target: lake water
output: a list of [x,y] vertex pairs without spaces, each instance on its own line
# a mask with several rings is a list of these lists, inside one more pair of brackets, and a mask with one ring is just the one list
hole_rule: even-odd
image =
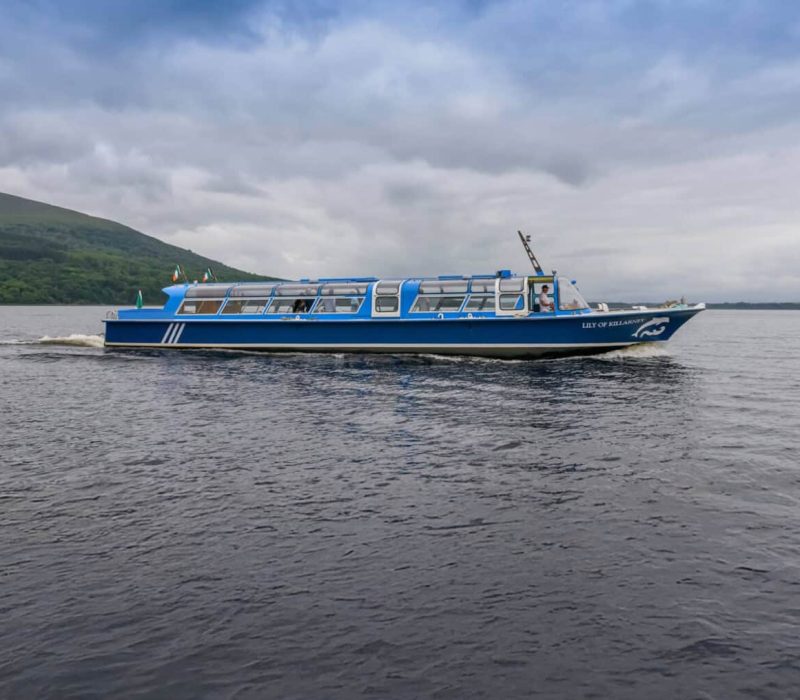
[[11,698],[786,698],[800,695],[800,312],[708,311],[689,323],[665,349],[648,348],[591,358],[527,362],[387,356],[104,351],[98,344],[105,308],[0,308],[0,696]]

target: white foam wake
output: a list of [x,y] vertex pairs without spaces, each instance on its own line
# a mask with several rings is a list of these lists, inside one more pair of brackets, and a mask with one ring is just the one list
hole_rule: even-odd
[[600,359],[618,360],[635,359],[643,359],[669,356],[670,354],[663,344],[653,343],[640,343],[615,350],[596,356]]
[[37,341],[38,344],[51,345],[63,345],[83,347],[101,348],[105,345],[103,336],[97,335],[71,334],[67,336],[58,336],[56,337],[44,336]]

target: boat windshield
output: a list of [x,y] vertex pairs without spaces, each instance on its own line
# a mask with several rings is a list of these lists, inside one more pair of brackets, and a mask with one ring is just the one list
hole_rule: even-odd
[[567,278],[558,278],[558,288],[559,310],[579,310],[591,308],[589,306],[575,286]]

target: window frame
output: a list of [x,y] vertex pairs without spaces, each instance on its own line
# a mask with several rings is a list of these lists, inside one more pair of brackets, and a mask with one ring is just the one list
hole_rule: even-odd
[[524,294],[526,278],[524,277],[510,277],[506,278],[500,278],[498,289],[499,294],[516,293]]
[[[308,314],[312,313],[317,297],[305,296],[273,296],[269,301],[268,305],[265,309],[263,313],[273,315],[283,315],[290,316],[302,314]],[[291,302],[293,307],[298,300],[308,301],[308,308],[302,311],[287,310],[289,311],[272,310],[274,306],[283,302]]]
[[[513,292],[506,292],[498,294],[497,305],[498,309],[506,313],[520,313],[524,312],[525,303],[524,302],[524,293],[515,291]],[[511,297],[516,298],[513,307],[503,307],[503,298]],[[520,299],[522,299],[522,308],[518,310],[517,305]]]
[[[334,296],[326,295],[318,298],[311,313],[327,315],[358,314],[363,305],[366,296]],[[351,302],[355,299],[358,303],[356,309],[342,310],[336,310],[336,302],[340,300],[348,300]],[[332,311],[321,308],[328,300],[334,302],[334,310]]]
[[[530,309],[530,313],[536,316],[549,315],[553,314],[558,309],[556,283],[554,278],[544,278],[530,277],[529,282],[528,294]],[[548,311],[542,310],[539,300],[544,285],[550,287],[547,295],[552,303],[552,310]]]
[[[185,296],[176,312],[176,316],[218,315],[226,300],[225,298],[211,298],[195,297],[187,299]],[[207,303],[216,303],[217,305],[216,310],[212,312],[202,311],[187,312],[184,309],[187,304],[196,304],[201,305]]]
[[[409,309],[409,313],[459,313],[463,307],[465,302],[469,294],[426,294],[418,293]],[[424,310],[416,308],[421,299],[432,300],[454,299],[459,297],[460,301],[458,308],[451,309],[432,308]]]
[[[490,294],[494,295],[496,293],[497,285],[497,277],[493,277],[491,278],[479,278],[470,280],[470,288],[469,290],[470,294],[475,294],[486,295]],[[476,290],[476,286],[483,287]]]
[[[239,296],[237,297],[228,297],[225,301],[225,303],[220,312],[221,315],[235,316],[236,315],[263,315],[270,303],[272,298]],[[228,308],[235,304],[245,305],[254,303],[255,302],[260,302],[260,310],[256,311],[246,311],[242,310],[236,311],[227,311]]]
[[[590,306],[578,289],[568,278],[562,277],[557,277],[557,301],[554,299],[554,308],[561,312],[581,312],[587,310],[591,310]],[[583,306],[573,306],[567,307],[562,304],[562,284],[576,295],[577,299],[583,302]]]
[[[473,294],[469,294],[462,308],[462,312],[477,313],[495,313],[497,306],[497,301],[495,293],[490,294],[486,293],[475,293]],[[491,308],[477,308],[479,309],[470,308],[469,306],[473,299],[491,300]]]
[[418,296],[458,296],[467,295],[469,291],[469,280],[465,279],[451,280],[433,280],[427,279],[420,282],[418,290]]
[[[368,293],[370,300],[370,314],[371,318],[399,318],[401,315],[403,295],[403,286],[407,280],[389,280],[377,280],[371,284]],[[392,310],[382,310],[378,308],[380,299],[391,299],[396,300],[396,307]]]

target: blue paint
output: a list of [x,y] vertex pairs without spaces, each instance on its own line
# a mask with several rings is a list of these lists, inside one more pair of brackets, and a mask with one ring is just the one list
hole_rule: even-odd
[[[383,297],[387,291],[373,278],[334,279],[321,288],[318,281],[289,282],[270,285],[270,295],[259,294],[264,313],[224,313],[225,306],[252,296],[259,284],[225,285],[174,285],[164,290],[169,298],[162,309],[120,309],[117,319],[106,320],[105,345],[113,347],[161,347],[178,348],[219,347],[285,351],[427,352],[504,357],[529,357],[600,352],[637,343],[666,341],[704,306],[629,310],[603,313],[590,310],[575,289],[571,294],[580,308],[558,309],[562,284],[569,291],[569,279],[543,276],[515,277],[503,270],[503,275],[466,278],[454,276],[396,281],[400,291],[399,314],[383,314],[375,311],[376,288]],[[289,285],[307,284],[310,311],[297,313],[268,313],[269,305],[282,301],[289,305],[295,298],[287,295]],[[497,309],[504,294],[515,304],[505,311],[466,311],[470,295],[483,299],[493,299]],[[461,299],[458,310],[413,312],[418,295],[434,301]],[[546,283],[557,310],[539,313],[536,291]],[[221,305],[216,314],[182,313],[189,306],[201,303],[206,296]],[[359,311],[331,313],[323,311],[337,297],[346,308],[356,298]],[[420,287],[424,282],[435,289],[438,281],[443,285],[441,293],[421,293]],[[357,285],[358,294],[336,294],[337,286]],[[486,293],[487,280],[498,280],[488,285],[495,293]],[[516,283],[525,291],[507,291]]]

